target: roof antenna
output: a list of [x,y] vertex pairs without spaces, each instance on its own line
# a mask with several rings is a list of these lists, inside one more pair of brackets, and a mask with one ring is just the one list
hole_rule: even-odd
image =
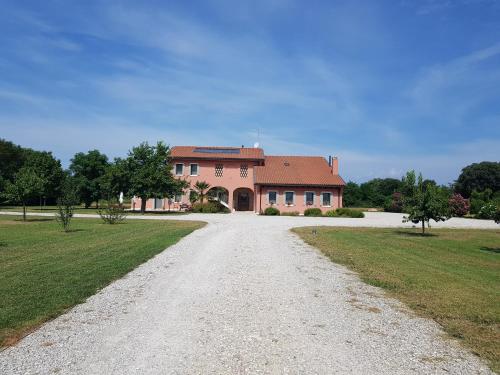
[[260,128],[258,128],[257,131],[257,142],[254,143],[254,148],[259,148],[260,144]]

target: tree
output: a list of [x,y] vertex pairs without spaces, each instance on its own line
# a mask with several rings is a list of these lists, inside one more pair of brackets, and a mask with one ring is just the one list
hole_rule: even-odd
[[126,160],[119,158],[115,158],[114,162],[109,164],[104,175],[101,180],[101,188],[102,194],[107,200],[111,200],[118,199],[121,192],[127,192],[129,189],[129,175],[127,169],[127,165]]
[[[404,197],[405,212],[409,214],[403,218],[403,222],[407,222],[410,221],[416,224],[420,222],[422,223],[422,234],[425,234],[425,222],[429,223],[431,219],[435,221],[445,221],[449,217],[447,203],[443,196],[440,192],[438,187],[432,184],[424,185],[422,175],[420,174],[415,184],[415,171],[411,171],[407,173],[405,180],[405,188],[408,193]],[[413,182],[413,186],[411,186],[412,180]]]
[[481,192],[487,189],[490,189],[494,192],[500,191],[500,162],[489,162],[485,161],[480,163],[475,163],[463,168],[460,175],[455,183],[455,191],[459,193],[465,198],[469,198],[474,190]]
[[449,198],[448,204],[449,202],[450,214],[453,216],[462,217],[468,213],[470,208],[470,204],[468,199],[463,198],[460,194],[456,193]]
[[102,178],[106,172],[108,165],[108,159],[106,155],[102,154],[97,150],[93,150],[86,153],[77,153],[71,161],[70,170],[72,174],[78,182],[78,194],[80,198],[80,202],[84,202],[85,208],[89,208],[91,204],[95,201],[98,208],[99,201],[103,196],[101,186]]
[[129,151],[126,161],[126,168],[128,176],[129,186],[128,194],[137,196],[141,198],[141,213],[145,213],[146,203],[147,199],[157,197],[172,196],[188,186],[186,181],[175,178],[172,173],[172,166],[170,156],[170,149],[163,142],[159,142],[154,146],[150,146],[146,141]]
[[210,185],[204,181],[197,181],[194,186],[195,190],[197,194],[201,204],[203,204],[205,196],[207,195],[207,191],[210,187]]
[[350,181],[345,185],[343,193],[343,202],[346,207],[349,207],[358,206],[361,201],[362,197],[362,195],[361,191],[359,187],[355,182]]
[[24,152],[26,153],[24,166],[30,168],[35,171],[44,182],[43,186],[40,193],[40,206],[43,197],[44,203],[48,199],[54,201],[59,195],[64,176],[64,172],[61,165],[60,161],[54,158],[51,152],[39,151],[28,149]]
[[45,182],[32,168],[22,167],[14,176],[14,182],[7,181],[3,195],[10,202],[17,204],[22,204],[23,208],[23,220],[26,221],[26,206],[28,201],[34,197],[38,196],[42,190]]
[[25,149],[9,141],[3,140],[5,139],[0,139],[0,180],[7,181],[13,181],[14,176],[17,171],[23,166],[25,158]]
[[74,210],[74,206],[78,204],[77,189],[77,182],[75,178],[71,176],[66,175],[61,187],[61,191],[60,195],[57,199],[57,210],[55,216],[57,222],[61,224],[65,232],[69,231],[71,221],[73,217]]

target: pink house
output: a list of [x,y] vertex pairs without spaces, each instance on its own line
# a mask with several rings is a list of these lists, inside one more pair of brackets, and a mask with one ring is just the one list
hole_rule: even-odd
[[[298,212],[302,214],[306,208],[319,207],[323,212],[342,207],[342,196],[345,183],[338,173],[338,159],[330,156],[329,161],[320,156],[266,156],[262,148],[253,148],[176,146],[171,149],[174,176],[187,180],[192,187],[198,181],[206,181],[216,194],[218,199],[234,211],[252,211],[259,213],[271,206],[278,208],[282,212]],[[182,195],[178,195],[172,200],[160,198],[147,200],[147,210],[179,209],[189,203],[190,189]],[[138,201],[135,206],[141,205]]]

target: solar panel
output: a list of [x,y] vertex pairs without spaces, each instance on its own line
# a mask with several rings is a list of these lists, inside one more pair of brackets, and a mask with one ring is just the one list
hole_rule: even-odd
[[192,151],[198,153],[205,153],[212,154],[216,153],[227,154],[240,154],[240,149],[217,148],[196,148]]

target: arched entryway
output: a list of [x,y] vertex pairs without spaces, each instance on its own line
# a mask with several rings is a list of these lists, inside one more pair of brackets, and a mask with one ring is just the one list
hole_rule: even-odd
[[229,201],[228,199],[229,197],[229,192],[226,188],[218,186],[209,189],[207,193],[208,198],[211,199],[219,201],[226,204],[227,205]]
[[252,190],[248,188],[237,188],[233,193],[233,206],[236,211],[253,211],[254,207],[254,195]]

